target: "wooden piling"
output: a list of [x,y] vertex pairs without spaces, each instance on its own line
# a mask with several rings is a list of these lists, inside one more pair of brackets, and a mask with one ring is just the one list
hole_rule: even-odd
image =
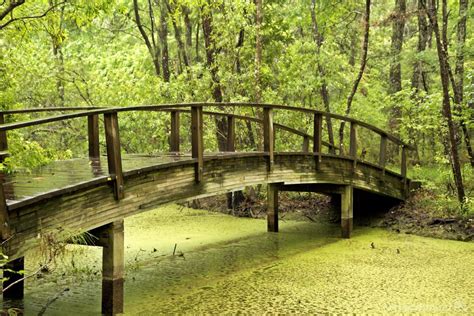
[[279,228],[278,217],[278,186],[275,184],[268,184],[267,187],[267,232],[278,232]]
[[350,238],[352,232],[353,226],[353,188],[351,185],[343,186],[343,191],[341,194],[341,229],[343,238]]
[[102,314],[109,315],[113,315],[123,313],[123,309],[124,293],[123,289],[124,281],[124,224],[123,220],[119,220],[101,227],[99,237],[100,243],[103,247],[103,263],[102,286]]

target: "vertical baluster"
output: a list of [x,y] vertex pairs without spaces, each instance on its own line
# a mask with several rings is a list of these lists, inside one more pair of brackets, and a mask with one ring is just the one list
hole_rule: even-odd
[[385,174],[386,159],[387,141],[387,136],[383,134],[381,136],[380,142],[379,161],[379,165],[382,169],[382,172],[384,176]]
[[349,154],[350,156],[353,160],[353,168],[354,170],[357,164],[357,124],[353,122],[351,122],[350,125],[350,143]]
[[89,157],[92,158],[97,159],[100,157],[99,136],[99,118],[98,114],[93,114],[95,115],[89,115],[88,118],[88,139]]
[[269,170],[271,170],[274,160],[274,132],[273,117],[273,113],[272,108],[268,107],[265,107],[263,112],[264,116],[264,127],[264,150],[268,155],[269,162],[268,166]]
[[180,150],[180,116],[178,111],[172,111],[170,112],[171,118],[171,125],[170,146],[170,152],[173,152],[178,153]]
[[321,154],[322,148],[322,115],[319,113],[315,113],[314,116],[314,124],[313,147],[313,151],[316,155],[316,168],[319,169],[322,158]]
[[195,179],[196,183],[202,182],[203,170],[203,119],[202,106],[197,105],[191,107],[191,120],[192,126],[191,130],[192,134],[192,157],[197,159],[195,166]]
[[107,154],[109,174],[115,178],[114,183],[114,194],[116,199],[119,200],[124,198],[124,181],[123,176],[119,134],[118,117],[116,111],[111,113],[104,113],[104,119],[105,129],[107,149]]
[[6,202],[6,196],[5,196],[3,183],[4,179],[3,180],[3,174],[0,180],[0,229],[2,241],[7,239],[11,236],[11,232],[9,226],[9,217],[8,210]]
[[227,151],[230,152],[235,152],[235,117],[232,115],[228,115],[227,118],[228,122],[227,127]]
[[305,153],[308,153],[309,151],[309,142],[310,140],[308,136],[304,136],[303,141],[302,147],[302,151]]
[[403,185],[404,191],[406,194],[407,176],[407,150],[406,146],[402,145],[400,146],[402,147],[401,154],[401,175],[403,178]]
[[[5,131],[0,131],[0,163],[2,163],[7,156],[6,152],[8,149],[7,132]],[[4,113],[2,112],[0,112],[0,124],[4,124],[5,122]]]

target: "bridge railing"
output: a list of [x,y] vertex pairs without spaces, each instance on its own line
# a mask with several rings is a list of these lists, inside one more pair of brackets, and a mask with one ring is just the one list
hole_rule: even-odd
[[[117,199],[121,199],[123,195],[123,175],[118,118],[119,112],[160,111],[169,112],[171,121],[170,136],[170,152],[180,152],[180,112],[191,116],[191,155],[195,162],[195,176],[196,182],[202,181],[204,162],[204,155],[203,126],[204,116],[223,116],[227,118],[226,145],[226,150],[230,152],[235,151],[235,120],[248,120],[262,125],[263,135],[263,148],[264,154],[268,159],[269,169],[273,165],[275,152],[275,129],[278,128],[302,137],[301,153],[314,155],[317,164],[321,162],[324,155],[322,147],[326,146],[331,154],[335,154],[338,149],[339,154],[346,159],[351,159],[355,165],[360,158],[358,154],[358,130],[362,128],[374,133],[380,137],[379,157],[377,165],[385,172],[387,161],[387,144],[390,142],[401,149],[400,173],[406,184],[407,160],[407,151],[412,147],[379,128],[358,120],[336,114],[309,109],[282,105],[245,103],[189,103],[185,104],[171,104],[122,107],[94,108],[87,107],[63,108],[26,109],[0,112],[0,124],[4,120],[4,116],[25,113],[60,111],[75,111],[70,113],[45,117],[27,121],[4,124],[0,125],[0,150],[6,150],[8,145],[7,140],[7,131],[83,117],[87,117],[88,123],[88,129],[89,157],[99,157],[100,153],[99,134],[99,115],[103,115],[104,119],[107,158],[110,176],[114,183],[114,191]],[[347,154],[338,147],[323,141],[323,120],[337,120],[345,122],[349,127],[349,149]],[[313,124],[313,136],[307,133],[292,127],[274,122],[274,111],[290,111],[311,117]],[[233,113],[212,111],[216,107],[223,109],[235,109],[241,107],[257,108],[261,110],[261,118],[255,118]],[[314,143],[312,148],[310,148],[310,142]],[[211,111],[203,110],[211,107]]]

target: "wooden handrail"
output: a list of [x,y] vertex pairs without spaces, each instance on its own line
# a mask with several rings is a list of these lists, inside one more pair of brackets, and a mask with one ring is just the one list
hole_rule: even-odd
[[[360,126],[370,130],[380,135],[384,135],[391,141],[398,145],[407,147],[406,148],[414,151],[414,147],[402,141],[398,138],[377,127],[359,120],[341,115],[327,112],[304,108],[283,105],[254,103],[245,102],[241,103],[234,102],[218,103],[198,102],[194,103],[166,104],[154,105],[146,105],[123,107],[83,107],[86,109],[93,109],[93,110],[77,112],[78,113],[60,115],[52,117],[38,119],[25,122],[12,123],[8,124],[0,125],[0,131],[5,131],[10,130],[64,120],[85,116],[92,114],[101,114],[115,112],[146,111],[152,111],[168,109],[177,109],[195,106],[210,107],[214,106],[225,107],[246,107],[269,108],[276,110],[283,110],[300,112],[310,114],[320,114],[324,116],[345,121],[350,123],[352,122]],[[66,111],[66,108],[44,108],[35,110],[31,109],[24,109],[25,113],[39,112],[56,110],[61,111]],[[9,111],[3,111],[3,113],[11,114],[14,113],[22,113],[21,110],[11,110]],[[80,106],[72,109],[81,110]]]

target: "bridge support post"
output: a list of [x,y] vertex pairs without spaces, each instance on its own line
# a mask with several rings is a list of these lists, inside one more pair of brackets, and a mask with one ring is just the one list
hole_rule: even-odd
[[24,256],[9,262],[4,266],[3,271],[3,277],[8,279],[3,282],[3,287],[4,289],[11,285],[3,294],[3,299],[22,299],[24,296],[24,280],[22,280],[24,276],[19,272],[24,270]]
[[268,184],[267,187],[267,232],[278,232],[279,228],[278,221],[278,184]]
[[99,241],[103,248],[103,264],[102,287],[102,314],[109,315],[113,315],[123,313],[123,300],[124,292],[123,288],[124,282],[124,227],[123,220],[120,220],[101,227],[99,235]]
[[341,229],[343,238],[350,238],[352,232],[353,224],[353,188],[350,184],[346,186],[344,186],[341,195]]

